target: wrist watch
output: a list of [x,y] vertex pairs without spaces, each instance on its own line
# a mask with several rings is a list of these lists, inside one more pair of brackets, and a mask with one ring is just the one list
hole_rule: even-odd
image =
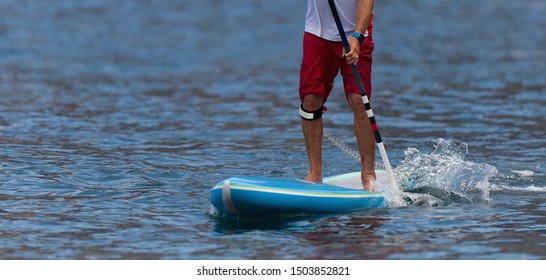
[[359,32],[354,32],[352,35],[352,37],[354,37],[358,39],[360,44],[362,44],[363,43],[365,38],[363,34]]

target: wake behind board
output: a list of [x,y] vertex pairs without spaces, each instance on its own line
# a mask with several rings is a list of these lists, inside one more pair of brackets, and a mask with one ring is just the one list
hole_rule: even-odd
[[385,202],[384,193],[380,190],[389,182],[385,171],[376,171],[378,191],[372,192],[364,191],[361,184],[360,172],[348,173],[324,178],[324,183],[314,183],[298,180],[279,178],[255,177],[248,176],[240,177],[233,177],[220,182],[213,187],[210,194],[210,200],[212,205],[222,212],[239,216],[254,217],[304,213],[313,214],[340,213],[370,208],[378,208],[383,206]]

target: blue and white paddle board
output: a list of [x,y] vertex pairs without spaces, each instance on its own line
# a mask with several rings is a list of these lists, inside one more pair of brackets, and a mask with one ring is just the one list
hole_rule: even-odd
[[355,172],[324,178],[324,183],[313,183],[301,180],[278,178],[244,176],[245,177],[234,177],[221,181],[212,188],[210,195],[211,204],[221,212],[227,213],[239,216],[254,217],[304,213],[311,214],[319,214],[348,212],[362,209],[383,207],[385,203],[384,193],[381,185],[388,182],[386,171],[376,171],[378,187],[379,191],[364,191],[361,183],[360,172]]

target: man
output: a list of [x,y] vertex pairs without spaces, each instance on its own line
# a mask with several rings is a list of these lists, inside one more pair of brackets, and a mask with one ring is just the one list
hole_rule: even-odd
[[351,68],[351,64],[356,64],[369,99],[371,94],[371,72],[372,54],[374,43],[372,38],[373,0],[339,0],[335,3],[350,46],[350,51],[345,54],[338,31],[327,0],[308,0],[306,22],[303,43],[303,57],[300,75],[300,86],[299,95],[302,102],[300,109],[300,114],[302,118],[302,126],[310,168],[305,180],[315,182],[322,182],[322,141],[323,129],[322,114],[325,109],[324,105],[332,89],[336,74],[340,71],[343,77],[344,88],[346,97],[354,115],[354,128],[361,157],[362,173],[361,173],[363,189],[374,192],[376,176],[374,169],[375,153],[375,144],[374,137],[356,81]]

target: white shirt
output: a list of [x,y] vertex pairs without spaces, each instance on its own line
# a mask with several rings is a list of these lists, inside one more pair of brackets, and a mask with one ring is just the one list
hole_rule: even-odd
[[[307,8],[307,12],[305,24],[305,31],[313,34],[319,37],[332,41],[341,41],[338,30],[327,0],[308,0]],[[353,34],[356,26],[356,17],[358,5],[358,0],[339,0],[334,1],[342,24],[347,37],[348,39]],[[367,29],[364,35],[365,36],[369,35]]]

